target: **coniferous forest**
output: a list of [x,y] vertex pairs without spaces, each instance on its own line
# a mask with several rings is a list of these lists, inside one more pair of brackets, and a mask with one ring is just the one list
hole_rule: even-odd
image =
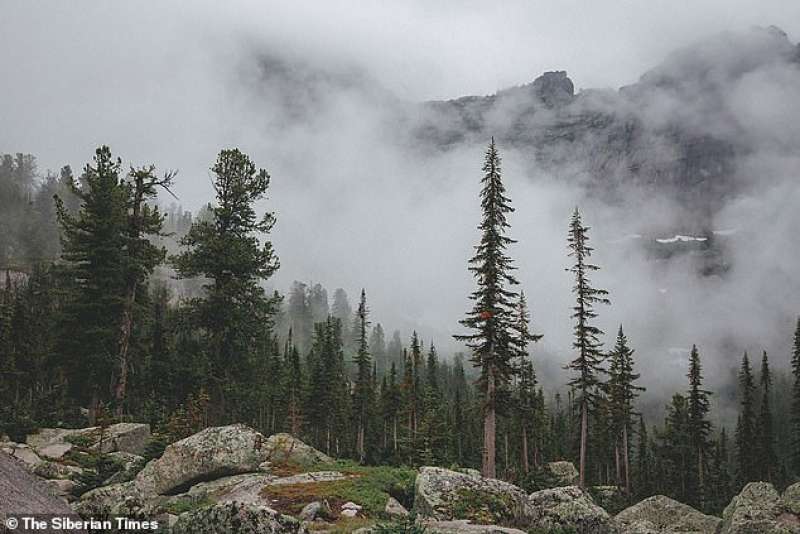
[[616,486],[623,505],[659,493],[717,515],[749,481],[768,481],[783,489],[800,478],[800,325],[784,334],[793,344],[792,354],[739,354],[735,425],[718,425],[710,412],[715,392],[705,384],[703,346],[693,346],[684,356],[685,378],[657,416],[642,413],[644,367],[624,323],[614,332],[602,332],[597,320],[616,298],[592,280],[604,266],[594,262],[591,224],[577,207],[563,216],[564,275],[572,282],[570,321],[574,344],[563,360],[568,381],[544,384],[537,374],[537,343],[549,333],[536,331],[536,295],[526,294],[518,280],[514,256],[525,244],[508,217],[517,207],[504,179],[501,149],[492,139],[469,180],[480,181],[479,210],[468,268],[474,287],[454,338],[464,349],[451,355],[436,348],[453,340],[422,339],[416,332],[400,332],[370,312],[370,287],[347,291],[297,281],[285,293],[267,289],[280,266],[280,250],[272,247],[271,230],[281,223],[281,198],[271,196],[271,175],[237,148],[221,150],[210,167],[215,196],[196,214],[168,204],[178,175],[150,166],[128,168],[110,148],[102,145],[81,170],[41,175],[32,154],[3,155],[0,165],[0,433],[17,442],[40,427],[102,425],[124,421],[149,422],[160,447],[208,427],[241,421],[266,435],[286,431],[327,454],[367,465],[470,467],[533,491],[544,484],[543,464],[566,459],[579,467],[581,487]]

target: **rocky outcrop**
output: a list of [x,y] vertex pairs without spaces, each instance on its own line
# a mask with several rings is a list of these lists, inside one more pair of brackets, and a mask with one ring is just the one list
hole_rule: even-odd
[[409,516],[409,511],[398,501],[393,497],[390,496],[384,508],[384,513],[390,517],[401,518]]
[[286,433],[278,433],[270,436],[267,440],[265,446],[266,460],[273,464],[293,464],[305,466],[316,463],[333,462],[332,458],[328,456],[291,435]]
[[496,525],[489,525],[475,524],[467,520],[452,520],[450,521],[426,521],[422,522],[428,532],[440,534],[525,534],[525,531],[520,530],[513,528]]
[[150,437],[150,426],[142,423],[116,423],[105,428],[97,427],[78,429],[44,428],[26,437],[26,443],[43,456],[53,459],[61,459],[75,444],[106,453],[117,452],[117,451],[140,455],[144,453],[145,446]]
[[234,503],[226,503],[203,508],[181,514],[172,528],[172,534],[213,534],[224,533],[249,534],[306,534],[306,530],[298,520],[281,514],[265,506]]
[[[748,534],[752,533],[779,534],[800,533],[800,518],[790,511],[796,490],[788,491],[787,500],[783,501],[771,483],[763,482],[753,482],[746,485],[738,495],[734,497],[723,513],[723,523],[721,531],[724,534]],[[789,502],[789,508],[785,505]]]
[[[6,454],[0,451],[0,525],[5,524],[6,519],[22,515],[41,514],[55,514],[72,517],[77,520],[78,518],[64,500],[53,495],[51,489],[43,482],[28,472],[21,462],[12,458]],[[41,530],[40,532],[57,532],[50,530]]]
[[0,446],[0,452],[4,453],[20,461],[29,471],[33,471],[43,461],[29,445],[12,442],[3,442]]
[[264,436],[246,425],[238,424],[220,427],[211,427],[168,446],[161,457],[148,463],[136,477],[135,486],[144,493],[162,494],[177,493],[199,482],[216,479],[228,475],[257,471],[259,467],[267,458]]
[[614,527],[612,519],[604,509],[594,503],[590,495],[577,486],[569,486],[538,491],[529,496],[528,509],[527,515],[532,527],[546,531],[571,530],[579,534],[609,534],[614,532]]
[[444,521],[456,519],[467,519],[477,523],[514,525],[527,523],[527,497],[521,489],[509,483],[494,479],[471,475],[436,467],[422,467],[416,479],[415,490],[414,511],[421,517]]
[[555,487],[560,487],[576,485],[579,479],[579,472],[571,462],[567,461],[558,461],[544,464],[542,471],[550,486]]
[[641,532],[663,533],[682,532],[694,532],[700,534],[715,534],[722,520],[713,516],[706,515],[689,506],[662,495],[657,495],[646,499],[624,510],[614,517],[624,534],[633,534]]

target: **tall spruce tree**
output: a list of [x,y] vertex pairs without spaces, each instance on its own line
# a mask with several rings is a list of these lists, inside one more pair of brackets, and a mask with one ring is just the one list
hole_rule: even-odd
[[762,355],[762,360],[760,378],[761,398],[760,409],[756,427],[757,437],[757,443],[756,447],[757,453],[756,461],[760,480],[771,482],[776,482],[778,460],[775,450],[770,393],[771,392],[772,380],[767,354],[765,350]]
[[367,455],[366,446],[366,435],[371,413],[373,400],[372,375],[372,360],[369,350],[367,331],[369,325],[365,291],[362,289],[356,316],[356,322],[358,327],[357,338],[357,350],[355,358],[356,370],[356,379],[353,394],[353,408],[356,419],[357,434],[356,439],[356,448],[359,460],[363,464],[366,460]]
[[589,277],[590,272],[599,270],[599,266],[587,262],[594,249],[588,245],[588,232],[590,228],[583,225],[580,212],[576,207],[569,228],[568,240],[569,256],[574,258],[574,265],[567,270],[574,275],[575,283],[573,290],[576,300],[572,315],[575,322],[573,347],[577,352],[577,357],[566,366],[576,374],[568,383],[570,387],[575,388],[578,394],[577,402],[580,408],[580,438],[579,468],[581,488],[586,486],[586,459],[587,455],[589,414],[593,408],[601,381],[599,374],[603,372],[602,364],[604,357],[599,339],[603,332],[591,322],[598,316],[593,307],[598,304],[608,304],[607,291],[592,287]]
[[629,438],[636,413],[633,406],[635,399],[644,388],[634,383],[640,378],[640,374],[634,372],[633,351],[628,345],[628,341],[620,324],[615,346],[610,355],[609,376],[607,387],[610,405],[611,417],[611,427],[615,450],[617,478],[617,483],[624,485],[626,495],[630,496],[631,492],[629,446]]
[[70,213],[56,196],[58,217],[63,233],[63,257],[76,283],[75,290],[68,302],[61,326],[61,352],[66,360],[71,397],[80,403],[89,402],[89,420],[93,425],[100,402],[110,402],[111,396],[120,322],[125,304],[126,272],[125,248],[127,243],[129,191],[120,175],[121,160],[113,158],[108,146],[96,149],[94,163],[85,167],[80,188],[74,181],[71,186],[80,201],[80,208],[77,214]]
[[748,482],[757,480],[758,476],[756,460],[753,447],[756,442],[755,394],[756,388],[748,355],[745,351],[739,373],[739,391],[740,407],[735,436],[736,443],[737,479],[741,486]]
[[[536,433],[542,429],[536,429],[537,409],[537,402],[536,393],[537,381],[533,363],[530,359],[528,347],[530,343],[538,341],[544,336],[530,332],[530,314],[524,292],[521,291],[516,305],[513,324],[514,336],[512,342],[517,353],[515,364],[516,368],[516,375],[520,378],[514,390],[514,405],[516,420],[513,425],[521,430],[520,435],[522,467],[524,472],[528,473],[530,469],[531,439],[536,443]],[[539,456],[534,452],[534,465]]]
[[688,404],[688,428],[691,447],[691,455],[692,471],[687,478],[688,482],[688,496],[690,504],[697,505],[700,509],[705,509],[705,499],[707,494],[706,477],[708,470],[707,460],[709,456],[709,438],[712,426],[707,417],[710,409],[709,397],[711,393],[702,387],[703,377],[699,351],[694,344],[690,354],[689,370],[687,374],[689,381],[689,389],[687,394]]
[[519,283],[511,273],[514,268],[506,250],[515,241],[506,235],[510,225],[506,216],[514,211],[502,180],[500,156],[493,138],[486,152],[483,170],[482,189],[480,193],[482,213],[482,220],[478,228],[481,233],[480,243],[475,247],[475,254],[470,260],[470,269],[477,282],[477,288],[469,296],[475,304],[460,323],[474,333],[454,336],[457,340],[464,341],[473,353],[471,361],[480,371],[479,385],[483,398],[483,447],[482,474],[487,477],[496,477],[496,432],[499,391],[503,390],[513,373],[513,309],[517,294],[509,288]]
[[270,241],[259,242],[262,237],[269,234],[275,222],[275,216],[269,211],[259,218],[253,205],[266,196],[270,181],[267,171],[256,167],[249,157],[235,148],[221,151],[212,169],[217,202],[211,209],[211,218],[194,222],[181,243],[186,249],[172,259],[179,278],[205,277],[208,281],[203,287],[205,292],[202,298],[194,298],[190,304],[206,337],[206,349],[212,366],[210,382],[214,405],[223,419],[247,418],[252,410],[241,399],[247,395],[247,381],[253,377],[251,348],[260,334],[270,328],[277,303],[275,298],[267,295],[262,285],[280,266]]

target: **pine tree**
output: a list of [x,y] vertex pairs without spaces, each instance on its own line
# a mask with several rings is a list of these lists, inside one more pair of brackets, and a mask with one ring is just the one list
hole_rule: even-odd
[[703,378],[699,352],[694,344],[690,354],[690,364],[687,376],[689,380],[688,403],[688,427],[691,446],[692,450],[691,455],[692,471],[687,478],[689,485],[689,504],[697,505],[701,510],[705,508],[705,498],[707,489],[705,483],[705,479],[708,468],[706,463],[709,455],[709,436],[711,432],[711,424],[707,418],[710,407],[709,398],[710,392],[702,388]]
[[96,149],[94,164],[85,166],[81,188],[73,183],[72,188],[81,201],[80,211],[73,216],[56,197],[58,217],[63,233],[63,257],[77,286],[67,305],[61,326],[61,352],[66,359],[71,397],[81,403],[88,402],[90,423],[94,423],[99,404],[110,400],[111,392],[107,389],[113,380],[120,321],[125,307],[126,271],[125,250],[127,243],[129,191],[120,175],[121,161],[113,158],[107,146]]
[[190,304],[206,337],[206,349],[211,365],[212,397],[221,419],[242,419],[249,415],[250,407],[243,400],[248,394],[247,382],[253,377],[251,348],[260,332],[270,329],[277,302],[275,298],[268,297],[262,285],[280,266],[270,241],[260,242],[260,237],[269,234],[275,222],[275,216],[269,212],[259,219],[253,205],[265,197],[271,179],[264,169],[258,170],[248,156],[236,149],[221,151],[212,169],[217,202],[209,219],[195,221],[180,243],[187,249],[171,259],[180,278],[203,277],[209,281],[204,286],[204,297],[193,299]]
[[[542,429],[536,427],[537,411],[537,402],[536,393],[537,381],[534,366],[530,358],[528,347],[531,342],[537,342],[544,336],[530,332],[530,314],[524,292],[521,291],[514,312],[512,327],[514,334],[512,340],[513,346],[516,351],[516,374],[519,378],[519,382],[516,386],[514,394],[514,404],[516,419],[515,424],[520,430],[522,469],[527,474],[530,470],[530,447],[531,437],[536,442],[536,433]],[[533,455],[535,467],[538,462],[538,454],[534,447]]]
[[617,473],[617,483],[624,481],[626,495],[630,496],[631,492],[629,448],[629,437],[633,423],[632,419],[635,414],[632,404],[644,388],[633,384],[641,376],[633,371],[633,358],[634,350],[629,348],[627,339],[620,324],[615,347],[610,355],[609,378],[607,386],[610,404],[611,416],[611,430],[613,435]]
[[357,350],[355,361],[357,372],[353,397],[353,404],[354,414],[357,419],[357,441],[356,445],[359,461],[364,464],[367,455],[365,438],[367,431],[373,399],[373,391],[371,383],[372,360],[370,355],[367,337],[367,329],[369,325],[365,291],[362,289],[358,308],[356,314],[358,327]]
[[760,379],[761,391],[762,395],[759,414],[756,427],[757,441],[756,448],[757,452],[756,461],[760,480],[771,482],[776,482],[778,460],[775,452],[772,416],[770,405],[770,399],[772,380],[766,351],[763,351]]
[[753,446],[756,442],[755,407],[754,408],[755,385],[747,352],[743,357],[739,375],[739,385],[740,407],[735,436],[736,442],[737,464],[737,475],[739,484],[743,485],[758,478],[757,467],[754,456]]
[[475,248],[475,254],[470,261],[470,269],[477,281],[477,289],[469,295],[474,304],[466,318],[460,321],[462,325],[472,330],[472,334],[454,336],[457,340],[464,341],[473,352],[472,364],[481,370],[479,382],[484,402],[483,416],[484,428],[482,471],[484,476],[494,478],[496,474],[496,433],[498,402],[498,392],[505,387],[513,373],[513,362],[514,352],[511,342],[513,335],[513,309],[517,294],[508,288],[518,283],[511,273],[514,268],[506,250],[514,241],[505,234],[510,226],[506,216],[513,211],[501,177],[500,158],[493,138],[485,155],[483,186],[481,194],[482,221],[478,228],[481,232],[480,242]]
[[569,230],[568,243],[570,251],[569,256],[574,258],[575,263],[568,271],[574,274],[575,280],[573,291],[576,297],[576,304],[573,308],[572,318],[575,320],[573,348],[577,350],[577,356],[567,367],[577,374],[568,384],[579,392],[577,400],[580,409],[581,417],[579,469],[581,487],[585,487],[589,413],[594,404],[596,392],[601,382],[598,375],[603,372],[601,365],[604,358],[599,337],[604,333],[590,322],[598,316],[593,307],[597,304],[610,304],[605,290],[593,288],[588,274],[600,268],[587,261],[594,249],[588,246],[588,232],[590,228],[583,225],[579,210],[575,208]]

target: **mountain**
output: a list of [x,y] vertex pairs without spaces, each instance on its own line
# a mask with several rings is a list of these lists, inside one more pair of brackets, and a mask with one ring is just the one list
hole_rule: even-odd
[[[770,83],[779,84],[794,97],[800,97],[800,46],[791,43],[784,31],[771,27],[752,29],[748,32],[721,34],[677,51],[655,68],[642,75],[637,83],[615,90],[586,89],[577,93],[565,71],[546,72],[527,85],[506,89],[489,96],[473,96],[421,104],[425,110],[411,126],[411,136],[444,150],[465,142],[483,142],[493,134],[502,146],[509,146],[529,154],[540,169],[562,180],[578,181],[610,201],[619,201],[621,190],[639,189],[641,193],[667,195],[693,215],[685,231],[710,231],[714,213],[731,198],[753,184],[743,173],[750,157],[765,150],[764,122],[775,112],[767,106],[755,120],[747,105],[769,97]],[[797,139],[781,139],[781,132],[773,132],[778,141],[767,150],[785,150],[798,155]]]

